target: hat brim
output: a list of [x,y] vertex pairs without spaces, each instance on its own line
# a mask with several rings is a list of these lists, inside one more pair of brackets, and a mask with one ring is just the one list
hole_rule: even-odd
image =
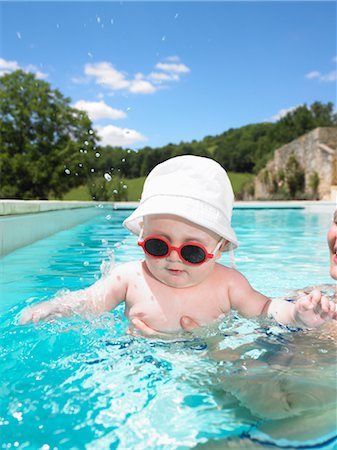
[[134,234],[139,235],[141,230],[141,225],[144,216],[163,214],[176,215],[215,233],[228,241],[233,245],[224,247],[225,252],[230,248],[234,249],[238,247],[238,241],[234,232],[227,218],[222,212],[211,205],[194,198],[172,195],[157,195],[149,198],[142,202],[132,214],[124,220],[123,225]]

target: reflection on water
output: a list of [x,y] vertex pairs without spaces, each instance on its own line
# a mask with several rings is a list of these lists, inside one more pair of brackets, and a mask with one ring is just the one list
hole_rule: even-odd
[[[57,235],[7,256],[0,261],[2,265],[0,341],[0,442],[2,448],[50,449],[54,448],[119,449],[202,449],[311,448],[336,449],[336,332],[333,326],[322,331],[296,331],[276,325],[270,321],[249,321],[233,314],[216,325],[176,342],[162,342],[126,335],[127,324],[121,307],[112,314],[86,320],[75,318],[35,325],[18,326],[18,318],[23,308],[29,304],[48,299],[61,289],[78,289],[86,287],[107,270],[107,265],[114,256],[116,263],[126,262],[141,256],[134,237],[121,228],[121,222],[128,213],[111,214],[109,220],[93,221]],[[241,245],[236,255],[239,270],[246,274],[255,287],[265,293],[294,298],[298,293],[289,291],[315,282],[328,283],[325,233],[331,218],[301,212],[267,211],[242,211],[234,213],[234,223]],[[332,296],[333,288],[325,286],[325,293]]]
[[200,336],[175,342],[165,342],[132,337],[125,334],[127,324],[121,311],[88,321],[74,318],[52,323],[13,327],[13,317],[17,318],[21,307],[15,306],[4,318],[0,340],[2,368],[1,401],[1,444],[19,443],[22,448],[38,448],[45,444],[52,448],[105,448],[160,449],[201,448],[207,442],[206,448],[256,448],[269,442],[280,448],[286,444],[288,448],[321,445],[325,448],[333,448],[336,431],[336,341],[332,330],[292,332],[267,320],[251,321],[233,314],[220,324],[216,333],[214,328]]

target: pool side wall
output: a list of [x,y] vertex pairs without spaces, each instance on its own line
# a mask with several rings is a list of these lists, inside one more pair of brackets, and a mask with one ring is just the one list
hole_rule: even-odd
[[79,224],[88,221],[104,211],[93,202],[27,201],[13,201],[5,200],[0,202],[0,255],[5,255],[19,248],[30,244],[38,240],[43,239],[57,232],[71,228]]
[[[38,240],[43,239],[57,232],[68,229],[79,224],[87,221],[109,210],[117,209],[132,210],[137,207],[138,203],[134,202],[118,202],[114,203],[106,202],[98,203],[94,202],[38,201],[8,200],[0,200],[0,255],[5,255],[19,248],[30,244]],[[307,201],[274,202],[270,201],[262,202],[253,201],[249,202],[235,202],[234,209],[292,208],[297,209],[305,209],[312,212],[322,212],[332,215],[337,206],[336,201],[321,201],[317,202]]]

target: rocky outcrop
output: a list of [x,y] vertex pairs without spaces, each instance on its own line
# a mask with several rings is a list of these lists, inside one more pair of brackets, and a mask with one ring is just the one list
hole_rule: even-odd
[[332,186],[337,185],[337,128],[325,128],[318,128],[283,146],[275,151],[273,159],[267,163],[266,167],[260,171],[255,181],[255,199],[269,199],[277,197],[277,193],[281,191],[287,181],[290,161],[296,161],[300,176],[304,177],[303,190],[304,197],[310,198],[314,197],[326,200],[331,198]]

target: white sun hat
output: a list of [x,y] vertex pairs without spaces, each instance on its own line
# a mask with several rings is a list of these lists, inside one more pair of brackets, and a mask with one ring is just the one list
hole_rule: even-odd
[[239,245],[234,231],[231,226],[231,221],[234,196],[231,184],[225,169],[218,163],[210,158],[191,155],[184,155],[169,159],[155,167],[149,174],[145,181],[139,206],[129,217],[124,220],[123,225],[134,234],[139,235],[144,215],[167,214],[178,216],[214,232],[231,243],[224,250],[234,249]]

